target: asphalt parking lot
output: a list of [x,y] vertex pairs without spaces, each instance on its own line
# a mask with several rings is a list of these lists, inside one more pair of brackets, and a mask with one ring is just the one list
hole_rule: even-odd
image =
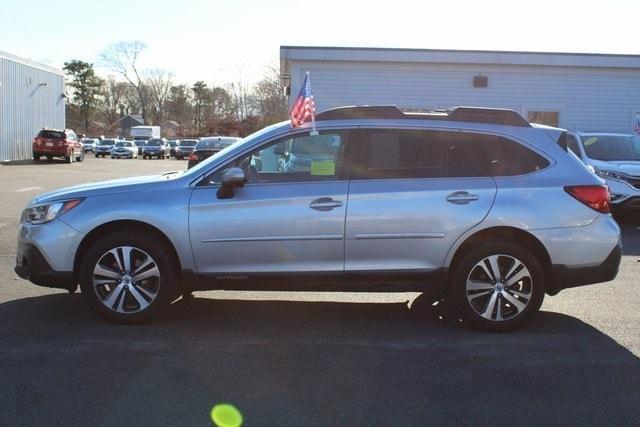
[[416,294],[332,294],[199,292],[191,302],[177,301],[163,318],[142,326],[114,326],[98,320],[84,304],[80,295],[38,287],[18,278],[13,271],[19,214],[28,200],[40,192],[77,183],[186,168],[186,161],[96,159],[89,155],[84,163],[41,162],[0,166],[0,425],[208,425],[210,407],[219,402],[233,403],[242,411],[247,425],[322,425],[531,424],[640,425],[640,222],[629,218],[623,225],[624,255],[619,276],[614,282],[567,290],[546,299],[540,314],[530,325],[514,333],[501,335],[478,333],[440,317],[438,310],[422,306],[420,314],[406,307]]

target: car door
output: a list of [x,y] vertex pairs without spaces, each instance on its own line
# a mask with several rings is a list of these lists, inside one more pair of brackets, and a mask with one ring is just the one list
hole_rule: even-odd
[[[342,272],[344,267],[344,231],[348,185],[342,160],[351,135],[349,131],[321,131],[319,135],[311,136],[307,133],[288,136],[266,144],[232,160],[202,181],[192,192],[189,219],[190,237],[198,272],[202,273],[325,272]],[[231,166],[241,167],[245,171],[246,185],[236,190],[233,198],[221,198],[217,196],[223,172]],[[306,163],[283,169],[283,160],[292,155],[285,147],[291,147],[306,156]]]
[[350,185],[345,237],[345,268],[347,272],[368,271],[433,271],[443,266],[448,251],[462,234],[485,218],[493,202],[496,192],[495,181],[479,168],[466,148],[465,140],[460,132],[401,129],[366,129],[353,168],[353,178]]

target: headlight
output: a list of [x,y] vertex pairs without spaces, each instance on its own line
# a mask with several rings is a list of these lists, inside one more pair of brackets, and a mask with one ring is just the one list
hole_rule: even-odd
[[81,199],[68,200],[68,201],[37,205],[26,208],[23,212],[21,219],[21,223],[41,224],[49,222],[74,208],[83,200]]
[[597,168],[595,168],[595,173],[599,176],[606,179],[624,180],[626,178],[626,174],[621,173],[619,172],[613,171]]

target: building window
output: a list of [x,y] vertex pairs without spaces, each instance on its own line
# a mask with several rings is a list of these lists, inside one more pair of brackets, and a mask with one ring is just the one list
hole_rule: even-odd
[[557,111],[528,111],[528,120],[530,123],[534,123],[552,126],[559,127],[560,121],[559,122],[560,113]]

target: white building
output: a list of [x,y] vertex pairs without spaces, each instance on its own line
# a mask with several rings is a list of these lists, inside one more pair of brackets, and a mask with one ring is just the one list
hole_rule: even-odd
[[41,64],[0,51],[0,161],[28,159],[32,157],[32,140],[43,127],[47,127],[60,129],[65,127],[64,71]]
[[636,117],[640,117],[640,55],[473,51],[369,48],[312,47],[282,46],[280,50],[281,73],[290,89],[290,102],[297,96],[306,71],[310,71],[317,112],[335,106],[354,105],[393,104],[410,111],[448,108],[460,105],[509,108],[518,112],[530,121],[579,130],[629,132]]

